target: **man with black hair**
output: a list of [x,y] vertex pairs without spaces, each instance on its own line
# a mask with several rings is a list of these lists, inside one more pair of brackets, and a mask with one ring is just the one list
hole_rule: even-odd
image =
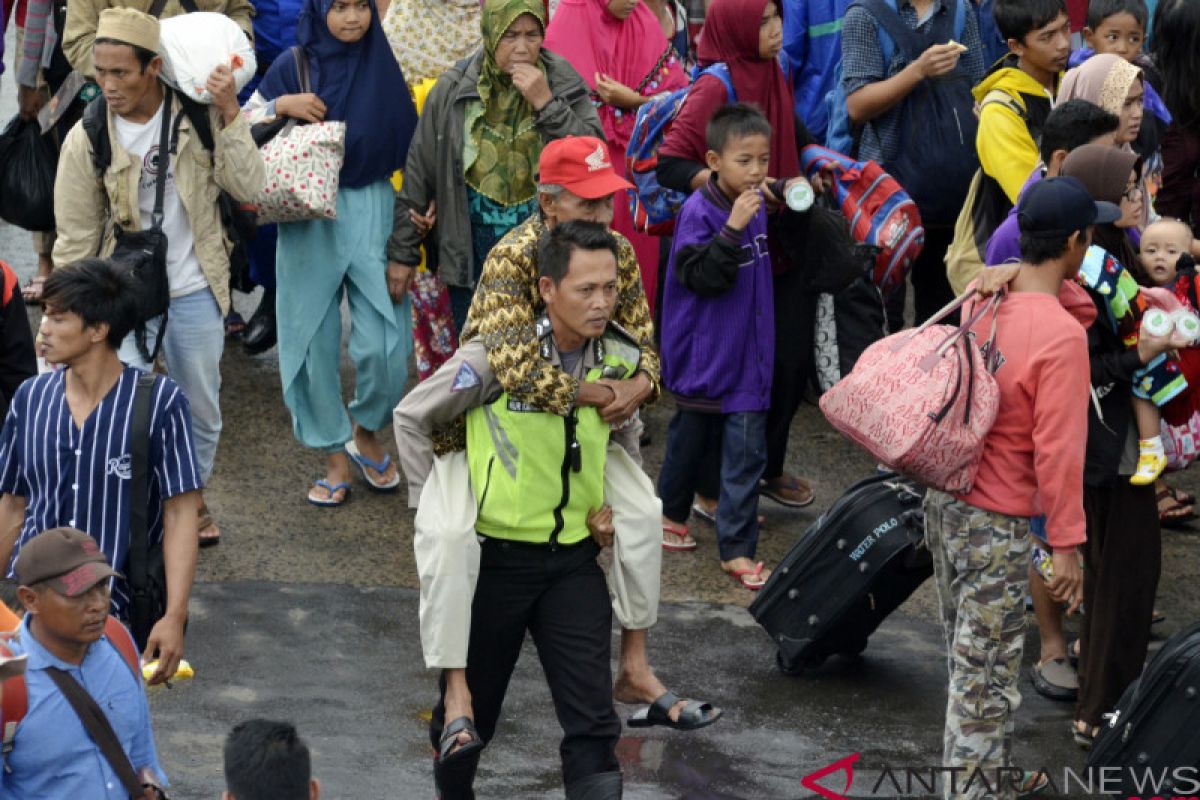
[[1032,185],[1019,202],[1022,263],[998,309],[982,316],[971,330],[1000,388],[999,413],[985,440],[982,460],[971,491],[957,496],[930,489],[925,500],[926,540],[931,553],[948,650],[949,696],[944,733],[943,765],[963,771],[943,785],[943,797],[1007,800],[1045,787],[1049,777],[1035,773],[996,781],[997,771],[1010,768],[1015,715],[1021,699],[1018,686],[1026,620],[1024,601],[1028,586],[1030,556],[1029,517],[1045,513],[1054,573],[1046,588],[1055,599],[1076,611],[1083,597],[1080,546],[1085,540],[1083,481],[1090,383],[1086,326],[1095,318],[1095,309],[1083,289],[1072,283],[1091,240],[1092,225],[1118,219],[1121,210],[1109,203],[1095,203],[1077,180],[1057,176]]
[[987,241],[1019,198],[1020,191],[1039,160],[1037,143],[1053,105],[1062,71],[1066,68],[1070,50],[1070,23],[1063,0],[997,0],[991,12],[999,30],[1008,43],[1009,54],[995,64],[973,91],[980,112],[976,143],[980,166],[955,225],[953,242],[946,254],[947,275],[955,293],[963,291],[985,263]]
[[[451,361],[406,397],[397,412],[414,421],[409,434],[432,429],[422,418],[442,419],[466,409],[467,451],[471,489],[478,504],[478,579],[471,608],[471,626],[465,669],[444,669],[429,734],[436,752],[435,779],[442,799],[470,798],[480,751],[495,735],[504,696],[527,632],[534,638],[564,735],[560,750],[567,799],[608,800],[621,797],[622,778],[614,750],[621,728],[612,704],[610,608],[604,576],[595,559],[601,548],[592,531],[612,537],[611,510],[605,507],[605,473],[611,429],[595,406],[574,405],[564,416],[544,411],[509,394],[491,371],[479,372],[467,361]],[[538,290],[546,311],[537,323],[538,357],[580,383],[627,380],[638,371],[639,344],[609,322],[618,298],[617,241],[601,222],[560,222],[541,236],[537,258]]]
[[[1029,176],[1021,190],[1022,195],[1033,184],[1045,177],[1058,176],[1063,161],[1070,152],[1084,144],[1095,143],[1113,145],[1120,119],[1087,100],[1073,99],[1055,108],[1047,118],[1038,146],[1040,161]],[[989,266],[1019,262],[1021,258],[1019,243],[1020,234],[1015,205],[987,242],[985,263]]]
[[[136,289],[130,277],[105,260],[89,259],[56,269],[46,281],[42,346],[47,360],[67,367],[26,380],[15,394],[0,436],[0,561],[9,575],[24,546],[41,531],[64,525],[91,534],[115,569],[125,571],[130,549],[130,507],[132,496],[132,407],[141,371],[120,362],[116,349],[131,328],[136,311]],[[167,377],[158,376],[151,391],[147,474],[147,536],[152,547],[161,541],[167,591],[165,615],[150,630],[144,654],[147,661],[157,657],[160,664],[150,683],[160,683],[173,676],[183,653],[185,619],[197,559],[197,512],[202,485],[192,442],[189,403],[180,388]],[[128,581],[117,576],[111,583],[113,615],[128,622],[131,596]]]
[[[158,20],[136,10],[121,8],[102,11],[94,45],[96,75],[107,107],[103,120],[88,121],[96,106],[66,135],[59,161],[55,191],[55,213],[58,237],[54,249],[54,263],[65,264],[97,254],[110,255],[116,247],[116,229],[128,232],[150,229],[156,217],[159,169],[165,168],[165,184],[159,219],[167,241],[165,264],[171,299],[168,315],[147,322],[143,348],[131,336],[119,349],[122,361],[150,371],[149,349],[162,334],[162,352],[168,372],[185,391],[193,411],[194,437],[202,482],[210,478],[222,426],[220,407],[220,360],[224,345],[224,316],[230,308],[229,255],[218,198],[222,189],[241,202],[253,202],[265,180],[265,168],[237,102],[235,84],[228,65],[215,68],[207,84],[215,103],[203,108],[212,141],[209,149],[195,117],[187,111],[183,97],[162,83]],[[202,544],[216,543],[221,535],[202,503],[200,524]],[[163,127],[171,138],[168,153],[160,153]]]
[[224,746],[224,770],[226,787],[221,800],[318,800],[320,793],[320,782],[311,776],[311,759],[309,749],[292,724],[261,719],[255,719],[237,724],[229,733]]

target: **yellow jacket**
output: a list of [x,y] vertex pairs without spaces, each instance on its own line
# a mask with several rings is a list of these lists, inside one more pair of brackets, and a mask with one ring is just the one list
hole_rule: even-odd
[[[1015,204],[1022,187],[1040,160],[1037,145],[1030,131],[1028,122],[1006,103],[987,103],[981,110],[976,142],[982,170],[998,182],[1011,203]],[[1054,95],[1028,74],[1015,66],[1009,66],[1011,59],[1007,59],[989,74],[972,90],[977,102],[982,104],[986,96],[993,91],[1000,91],[1010,96],[1031,117],[1031,105],[1043,99],[1052,107]]]

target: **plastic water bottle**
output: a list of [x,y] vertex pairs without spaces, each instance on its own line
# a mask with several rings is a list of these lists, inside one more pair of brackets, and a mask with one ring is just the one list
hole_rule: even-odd
[[815,197],[811,185],[805,181],[797,181],[790,186],[786,191],[786,204],[793,211],[801,213],[808,211],[813,204]]

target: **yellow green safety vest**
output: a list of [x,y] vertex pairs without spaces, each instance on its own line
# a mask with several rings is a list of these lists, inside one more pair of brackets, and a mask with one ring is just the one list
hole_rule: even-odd
[[[492,538],[539,544],[574,544],[588,537],[586,515],[604,504],[604,472],[610,428],[594,407],[574,408],[565,418],[522,403],[505,392],[492,402],[469,411],[466,417],[468,461],[473,492],[478,505],[477,531]],[[620,379],[631,377],[637,370],[640,351],[633,339],[611,323],[608,333],[590,343],[598,366],[589,370],[584,380],[594,381],[602,377]],[[549,339],[543,338],[542,354],[548,355]]]

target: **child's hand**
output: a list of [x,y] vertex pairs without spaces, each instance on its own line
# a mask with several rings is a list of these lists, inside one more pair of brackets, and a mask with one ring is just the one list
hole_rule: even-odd
[[758,189],[747,189],[735,201],[727,222],[730,228],[741,232],[758,213],[763,203],[762,195]]

